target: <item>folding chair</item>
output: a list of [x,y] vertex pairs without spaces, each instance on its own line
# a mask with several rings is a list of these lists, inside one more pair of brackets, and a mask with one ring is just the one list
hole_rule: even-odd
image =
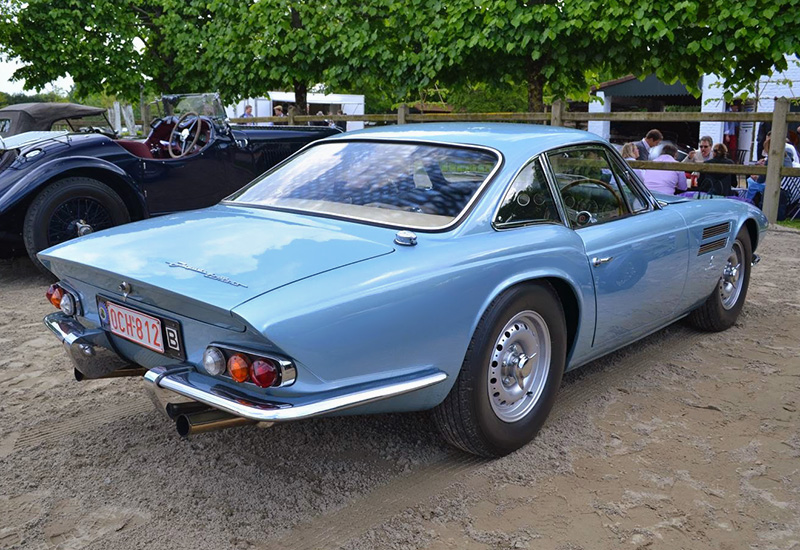
[[737,159],[736,163],[739,164],[745,164],[746,158],[750,151],[747,149],[738,149],[737,152]]
[[[783,189],[789,194],[789,198],[787,206],[787,219],[795,220],[799,214],[800,216],[800,177],[784,177],[781,182],[781,189]],[[793,215],[789,219],[789,213],[792,209],[794,210]]]

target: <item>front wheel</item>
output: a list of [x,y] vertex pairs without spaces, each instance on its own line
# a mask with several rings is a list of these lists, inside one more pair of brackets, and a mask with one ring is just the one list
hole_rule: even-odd
[[433,412],[434,422],[448,442],[468,452],[489,457],[505,455],[523,446],[535,437],[552,408],[565,366],[566,348],[566,328],[562,306],[552,287],[544,282],[515,287],[497,298],[485,312],[474,334],[455,384],[446,398]]
[[749,233],[746,228],[742,226],[730,250],[717,285],[704,303],[690,314],[688,319],[691,324],[700,330],[714,332],[725,330],[735,323],[743,307],[748,290],[752,260],[752,247]]
[[124,203],[117,193],[104,184],[94,179],[82,177],[69,177],[56,182],[46,187],[34,200],[27,211],[23,227],[23,239],[29,256],[38,269],[44,273],[49,273],[36,256],[38,252],[56,244],[93,232],[129,222],[130,218]]

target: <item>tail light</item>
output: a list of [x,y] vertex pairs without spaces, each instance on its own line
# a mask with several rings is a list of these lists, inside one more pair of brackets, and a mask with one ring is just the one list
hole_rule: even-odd
[[61,305],[61,300],[64,294],[64,290],[57,284],[51,284],[46,293],[46,296],[49,302],[55,306],[55,307],[60,309]]
[[60,284],[56,283],[51,285],[46,292],[46,296],[49,302],[62,311],[65,315],[70,316],[78,314],[79,312],[80,303],[76,295],[62,287]]
[[210,375],[227,375],[235,381],[241,383],[252,383],[261,388],[278,387],[290,386],[296,380],[296,367],[292,361],[284,358],[266,356],[258,352],[254,352],[249,350],[233,349],[214,344],[205,349],[203,356],[203,369]]
[[270,387],[275,383],[278,378],[278,365],[273,361],[269,359],[258,359],[252,362],[250,370],[250,377],[256,385],[263,388]]
[[73,316],[76,312],[76,301],[74,297],[68,292],[64,292],[64,293],[59,303],[59,307],[64,314],[68,316]]
[[248,380],[249,376],[251,362],[247,356],[237,353],[230,356],[227,364],[229,373],[234,380],[238,382],[244,382]]
[[203,366],[207,373],[214,375],[219,375],[225,373],[226,363],[225,358],[221,350],[215,347],[211,346],[205,350],[203,357]]

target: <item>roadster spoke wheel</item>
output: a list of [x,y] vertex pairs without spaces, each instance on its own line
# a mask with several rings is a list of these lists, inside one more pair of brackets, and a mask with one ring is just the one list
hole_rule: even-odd
[[524,418],[537,403],[546,384],[551,358],[550,335],[547,324],[539,314],[533,311],[523,311],[514,316],[504,327],[497,338],[487,373],[488,377],[487,387],[492,408],[499,419],[505,422],[512,423]]
[[111,215],[102,204],[92,198],[84,197],[77,197],[60,204],[53,213],[47,228],[48,244],[53,245],[92,232],[108,228],[114,225]]
[[68,177],[49,184],[38,194],[27,210],[23,226],[23,237],[28,254],[36,267],[45,273],[49,273],[37,257],[37,253],[51,246],[97,231],[125,223],[131,220],[125,203],[115,191],[100,181],[83,177]]
[[722,307],[729,311],[737,302],[742,289],[745,278],[743,277],[742,266],[744,259],[744,251],[740,242],[735,241],[719,282],[719,291]]

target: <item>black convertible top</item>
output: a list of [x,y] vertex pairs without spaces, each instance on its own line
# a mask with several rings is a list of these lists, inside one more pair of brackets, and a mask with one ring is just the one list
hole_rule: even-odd
[[[14,104],[0,109],[0,137],[6,137],[28,131],[49,131],[53,123],[60,120],[78,118],[106,113],[105,109],[70,103],[30,103]],[[4,124],[3,119],[9,121]]]

